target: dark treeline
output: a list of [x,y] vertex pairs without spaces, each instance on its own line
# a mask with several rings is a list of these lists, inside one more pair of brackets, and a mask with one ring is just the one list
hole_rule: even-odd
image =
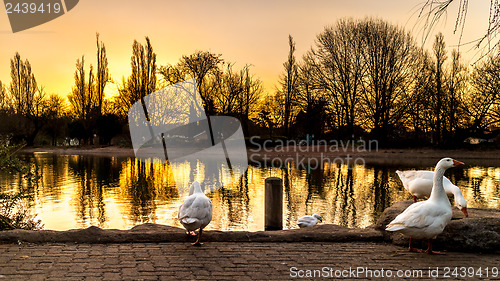
[[297,132],[337,138],[344,138],[354,136],[375,139],[386,145],[415,145],[430,144],[438,146],[454,146],[462,144],[467,137],[483,137],[484,131],[497,124],[500,98],[500,58],[497,53],[477,63],[471,68],[464,64],[458,51],[447,52],[442,33],[437,35],[431,50],[426,50],[416,44],[411,34],[398,27],[378,19],[366,19],[362,20],[342,19],[333,26],[327,27],[318,35],[314,45],[303,57],[302,61],[296,62],[293,55],[295,44],[290,36],[290,56],[284,67],[284,74],[281,80],[281,87],[267,108],[275,104],[281,120],[277,120],[284,128],[284,132]]
[[[118,83],[111,81],[105,46],[96,35],[96,66],[86,64],[84,56],[77,59],[73,87],[66,100],[57,94],[47,95],[36,79],[28,60],[23,60],[17,52],[11,60],[11,84],[0,84],[0,134],[15,142],[25,142],[29,144],[69,145],[71,140],[78,140],[78,144],[110,144],[120,136],[122,142],[128,142],[127,113],[132,104],[156,90],[192,78],[196,80],[207,115],[230,115],[240,119],[247,136],[260,135],[266,138],[304,139],[308,134],[316,138],[347,139],[358,138],[378,140],[381,145],[396,146],[430,145],[444,147],[454,147],[462,145],[467,137],[482,138],[494,136],[500,120],[500,57],[497,51],[471,66],[463,62],[457,50],[447,50],[443,34],[437,35],[430,51],[418,46],[410,33],[381,19],[366,18],[362,20],[343,19],[319,33],[311,49],[299,60],[295,54],[295,42],[292,36],[288,37],[289,53],[284,58],[283,70],[274,92],[266,92],[260,79],[253,74],[251,64],[237,68],[234,63],[226,61],[221,54],[204,51],[182,56],[176,64],[158,65],[151,41],[147,36],[144,43],[133,41],[131,61],[131,74]],[[106,88],[109,83],[116,83],[118,90],[114,96],[105,96]]]

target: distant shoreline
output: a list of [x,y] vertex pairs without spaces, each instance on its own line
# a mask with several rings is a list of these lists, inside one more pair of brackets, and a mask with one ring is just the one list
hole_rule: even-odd
[[[341,159],[350,158],[352,159],[363,158],[367,164],[377,164],[406,163],[411,164],[415,163],[424,165],[431,164],[443,157],[450,157],[473,164],[478,163],[492,165],[500,165],[500,149],[484,150],[476,150],[460,149],[446,150],[426,148],[416,149],[380,149],[376,151],[356,151],[356,149],[349,149],[337,151],[328,151],[327,148],[311,146],[307,148],[296,146],[294,147],[283,147],[280,149],[262,149],[248,148],[247,152],[250,162],[254,161],[270,161],[278,159],[285,161],[295,161],[298,159]],[[19,152],[24,153],[46,153],[66,155],[81,155],[115,157],[135,157],[133,149],[115,146],[95,147],[87,146],[89,147],[30,147],[24,148]]]

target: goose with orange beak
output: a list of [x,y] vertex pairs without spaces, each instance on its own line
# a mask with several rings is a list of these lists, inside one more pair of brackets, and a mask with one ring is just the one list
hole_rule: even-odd
[[[432,192],[434,172],[433,171],[421,170],[416,170],[400,171],[396,171],[404,187],[413,197],[414,202],[417,202],[417,198],[418,199],[428,198]],[[443,186],[447,195],[454,197],[455,204],[463,213],[468,218],[467,203],[459,187],[453,184],[447,177],[443,177]]]
[[432,240],[441,234],[446,226],[450,221],[452,217],[452,211],[450,202],[443,186],[443,181],[444,173],[447,169],[465,164],[451,158],[443,158],[436,165],[434,173],[432,191],[428,200],[417,202],[409,206],[404,212],[400,214],[386,226],[386,231],[397,232],[410,237],[409,246],[409,251],[422,252],[422,250],[414,248],[412,244],[412,239],[428,239],[428,248],[426,252],[429,254],[443,254],[432,250]]

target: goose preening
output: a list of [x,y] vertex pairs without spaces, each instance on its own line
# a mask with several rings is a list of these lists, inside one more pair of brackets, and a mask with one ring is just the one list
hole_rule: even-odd
[[[434,171],[418,170],[398,171],[400,170],[396,171],[406,190],[413,196],[414,202],[417,202],[417,198],[419,199],[430,196],[432,190]],[[452,183],[447,177],[443,177],[443,186],[446,193],[449,196],[453,195],[456,206],[468,217],[467,203],[461,192],[460,188]]]
[[321,216],[317,214],[313,214],[312,216],[307,215],[302,217],[297,220],[297,224],[300,228],[313,226],[316,225],[320,220],[322,223],[322,218]]
[[210,199],[204,194],[198,181],[194,181],[190,188],[190,194],[179,208],[178,217],[180,222],[184,226],[188,233],[191,233],[197,229],[199,229],[198,237],[195,243],[191,245],[198,246],[203,245],[200,242],[202,231],[210,222],[212,218],[212,203]]
[[412,248],[412,238],[419,239],[428,239],[428,248],[426,252],[430,254],[442,254],[432,250],[432,240],[443,231],[446,226],[450,221],[452,217],[452,211],[450,202],[443,186],[443,182],[444,172],[449,168],[465,164],[450,158],[443,158],[437,164],[434,171],[432,191],[428,200],[418,202],[411,205],[402,213],[397,216],[394,220],[387,225],[386,231],[392,231],[399,232],[410,237],[409,246],[410,251],[420,252],[423,250]]

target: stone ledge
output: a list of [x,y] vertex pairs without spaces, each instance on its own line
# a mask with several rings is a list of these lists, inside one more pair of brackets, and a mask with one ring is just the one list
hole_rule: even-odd
[[[18,230],[12,230],[0,232],[0,241],[14,243],[19,241],[23,242],[40,243],[54,242],[65,243],[123,243],[146,242],[194,242],[195,237],[187,237],[184,229],[163,225],[146,223],[141,225],[136,226],[129,230],[103,229],[94,226],[84,229],[77,229],[65,231],[43,230],[38,231]],[[351,242],[355,241],[362,242],[376,242],[383,241],[384,237],[380,232],[371,227],[364,229],[353,229],[335,225],[324,224],[302,229],[271,231],[260,231],[256,232],[240,231],[221,231],[209,230],[203,232],[203,242]]]
[[[411,200],[396,203],[392,206],[386,209],[374,226],[363,229],[349,228],[331,224],[322,224],[307,228],[275,231],[259,231],[255,232],[241,231],[218,231],[214,230],[204,231],[202,241],[207,242],[385,242],[390,242],[394,244],[404,246],[408,245],[408,239],[400,234],[385,231],[385,226],[408,206],[412,204]],[[84,229],[76,229],[65,231],[44,230],[38,231],[18,230],[0,231],[0,242],[9,243],[25,242],[36,243],[131,243],[158,242],[194,242],[195,237],[187,237],[184,229],[163,225],[146,223],[136,226],[129,230],[103,229],[94,226]],[[435,248],[450,251],[496,253],[500,253],[500,210],[494,209],[469,209],[469,217],[465,218],[458,209],[454,208],[452,221],[438,237],[435,242]],[[427,247],[423,243],[422,248]]]

